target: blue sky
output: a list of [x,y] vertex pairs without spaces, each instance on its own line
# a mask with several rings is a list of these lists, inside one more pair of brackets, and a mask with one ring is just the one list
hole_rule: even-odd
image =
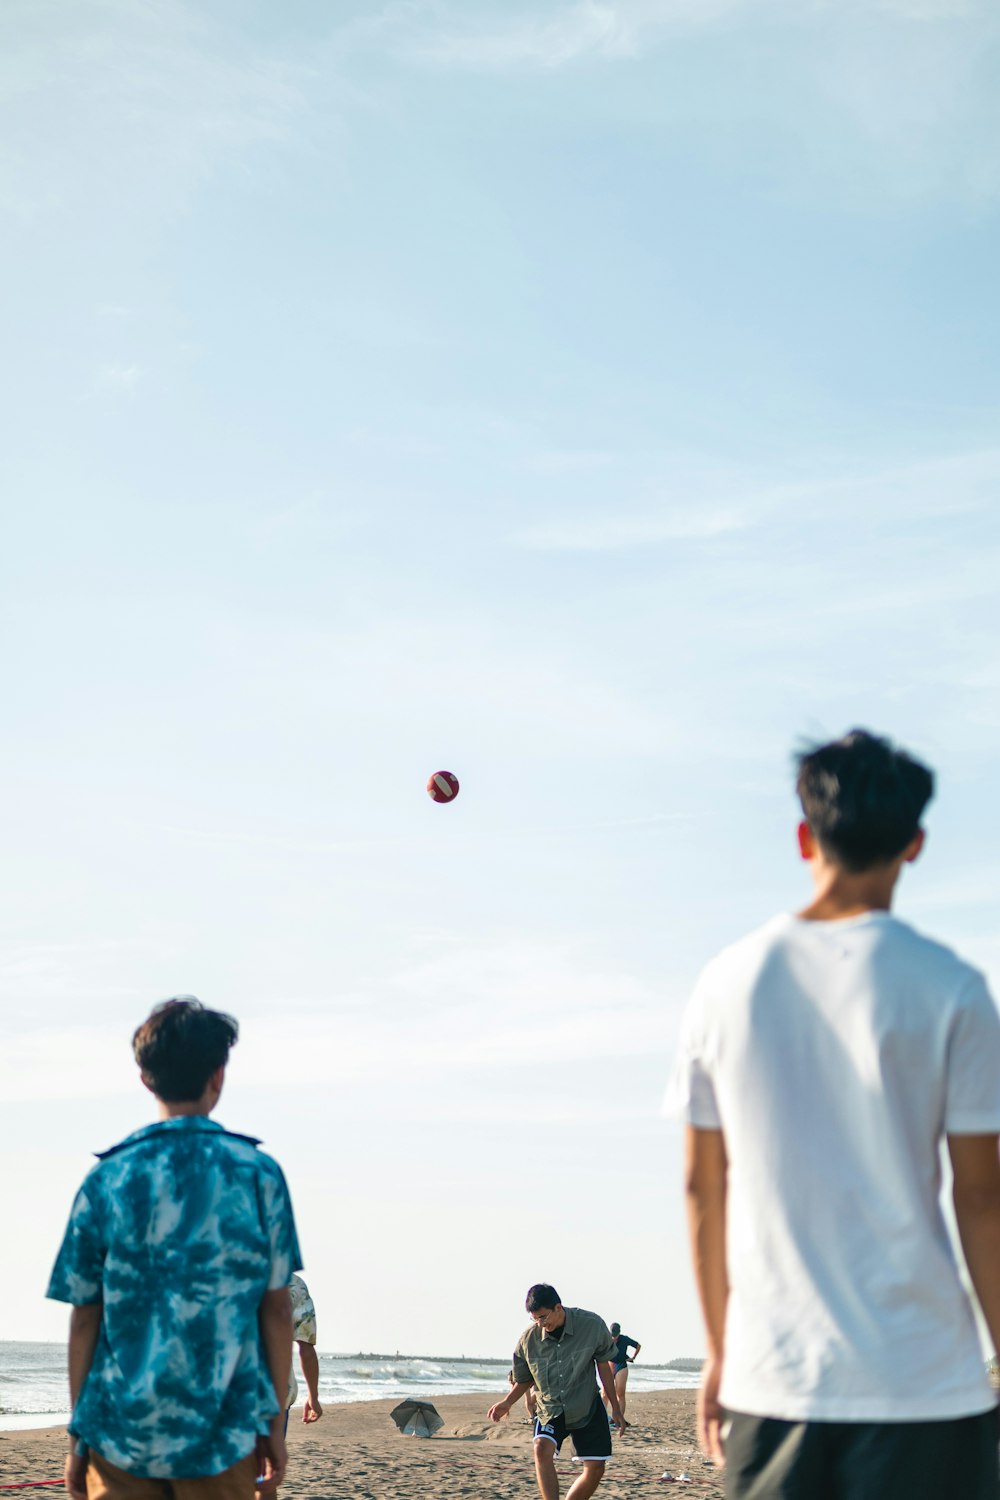
[[[42,1303],[43,1281],[86,1155],[146,1119],[126,1043],[157,998],[190,990],[244,1022],[220,1118],[264,1137],[289,1172],[325,1347],[505,1352],[520,1326],[524,1287],[540,1277],[631,1328],[653,1358],[699,1352],[701,1336],[682,1241],[677,1129],[657,1113],[680,1007],[698,968],[719,944],[806,894],[794,855],[790,755],[797,741],[862,723],[897,736],[940,770],[926,860],[908,875],[899,910],[953,942],[1000,981],[994,764],[1000,743],[998,242],[1000,22],[992,5],[952,0],[830,5],[757,0],[356,4],[12,3],[0,18],[0,269],[4,275],[2,637],[4,655],[2,985],[8,1030],[0,1088],[22,1293],[8,1336],[61,1337],[65,1314]],[[441,766],[462,778],[459,802],[435,807],[422,785]]]

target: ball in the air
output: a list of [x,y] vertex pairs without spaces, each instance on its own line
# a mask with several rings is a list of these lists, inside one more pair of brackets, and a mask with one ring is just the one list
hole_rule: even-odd
[[453,801],[459,790],[459,780],[451,771],[442,770],[431,774],[427,784],[427,790],[432,799],[441,803]]

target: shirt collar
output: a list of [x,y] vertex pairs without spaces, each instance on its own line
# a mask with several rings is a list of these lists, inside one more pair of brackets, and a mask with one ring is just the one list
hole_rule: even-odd
[[[157,1121],[134,1132],[112,1147],[94,1154],[100,1160],[140,1143],[154,1136],[191,1132],[208,1132],[230,1134],[222,1125],[205,1116],[194,1115],[176,1117],[172,1119]],[[249,1141],[256,1145],[260,1143],[256,1138],[241,1136],[237,1138]]]
[[[560,1330],[562,1338],[572,1337],[573,1329],[573,1310],[568,1308],[564,1308],[565,1320]],[[544,1339],[552,1336],[543,1329],[542,1334]]]

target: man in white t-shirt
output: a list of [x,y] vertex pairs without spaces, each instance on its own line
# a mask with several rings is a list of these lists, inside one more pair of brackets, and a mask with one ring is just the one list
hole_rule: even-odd
[[800,757],[797,787],[804,815],[797,837],[815,882],[815,898],[800,914],[780,916],[720,954],[702,973],[686,1014],[671,1096],[686,1118],[686,1181],[692,1250],[709,1349],[699,1401],[699,1430],[704,1449],[727,1467],[726,1492],[732,1500],[996,1500],[999,1495],[995,1398],[986,1378],[972,1308],[960,1280],[939,1200],[942,1142],[952,1161],[954,1210],[967,1265],[994,1345],[1000,1340],[1000,1019],[981,974],[889,913],[901,866],[918,858],[922,845],[921,815],[934,790],[931,771],[884,740],[856,731]]

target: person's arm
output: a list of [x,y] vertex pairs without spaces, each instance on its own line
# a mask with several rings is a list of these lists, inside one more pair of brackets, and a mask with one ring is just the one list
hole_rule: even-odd
[[268,1437],[258,1439],[258,1474],[263,1476],[268,1487],[276,1487],[283,1481],[287,1460],[284,1433],[284,1414],[289,1384],[292,1344],[292,1313],[288,1285],[265,1292],[258,1310],[258,1321],[269,1372],[274,1389],[278,1413],[271,1419]]
[[491,1407],[488,1412],[488,1419],[494,1422],[498,1422],[507,1416],[519,1399],[528,1391],[532,1389],[532,1381],[519,1381],[513,1385],[505,1398]]
[[302,1421],[307,1424],[318,1420],[324,1412],[319,1397],[319,1363],[316,1349],[313,1344],[299,1340],[298,1345],[301,1367],[307,1385],[308,1395],[304,1405]]
[[689,1126],[685,1134],[685,1182],[689,1235],[694,1272],[707,1336],[708,1353],[698,1400],[698,1436],[703,1449],[721,1467],[724,1462],[720,1434],[722,1412],[718,1399],[724,1353],[724,1332],[729,1290],[726,1263],[726,1219],[727,1155],[721,1129],[699,1129]]
[[953,1174],[953,1200],[958,1230],[967,1266],[995,1351],[1000,1352],[1000,1159],[997,1134],[949,1135],[947,1139]]
[[614,1361],[599,1361],[596,1366],[599,1379],[604,1391],[609,1406],[612,1419],[620,1434],[623,1435],[628,1425],[621,1410],[615,1383]]
[[630,1357],[627,1356],[629,1363],[634,1363],[641,1349],[641,1344],[637,1342],[633,1342],[634,1354]]
[[[83,1386],[91,1367],[100,1331],[104,1303],[99,1301],[81,1306],[74,1306],[71,1311],[68,1352],[68,1367],[71,1409],[75,1410]],[[86,1472],[88,1464],[88,1454],[82,1444],[70,1433],[70,1450],[65,1460],[64,1478],[66,1490],[73,1500],[87,1500]]]

